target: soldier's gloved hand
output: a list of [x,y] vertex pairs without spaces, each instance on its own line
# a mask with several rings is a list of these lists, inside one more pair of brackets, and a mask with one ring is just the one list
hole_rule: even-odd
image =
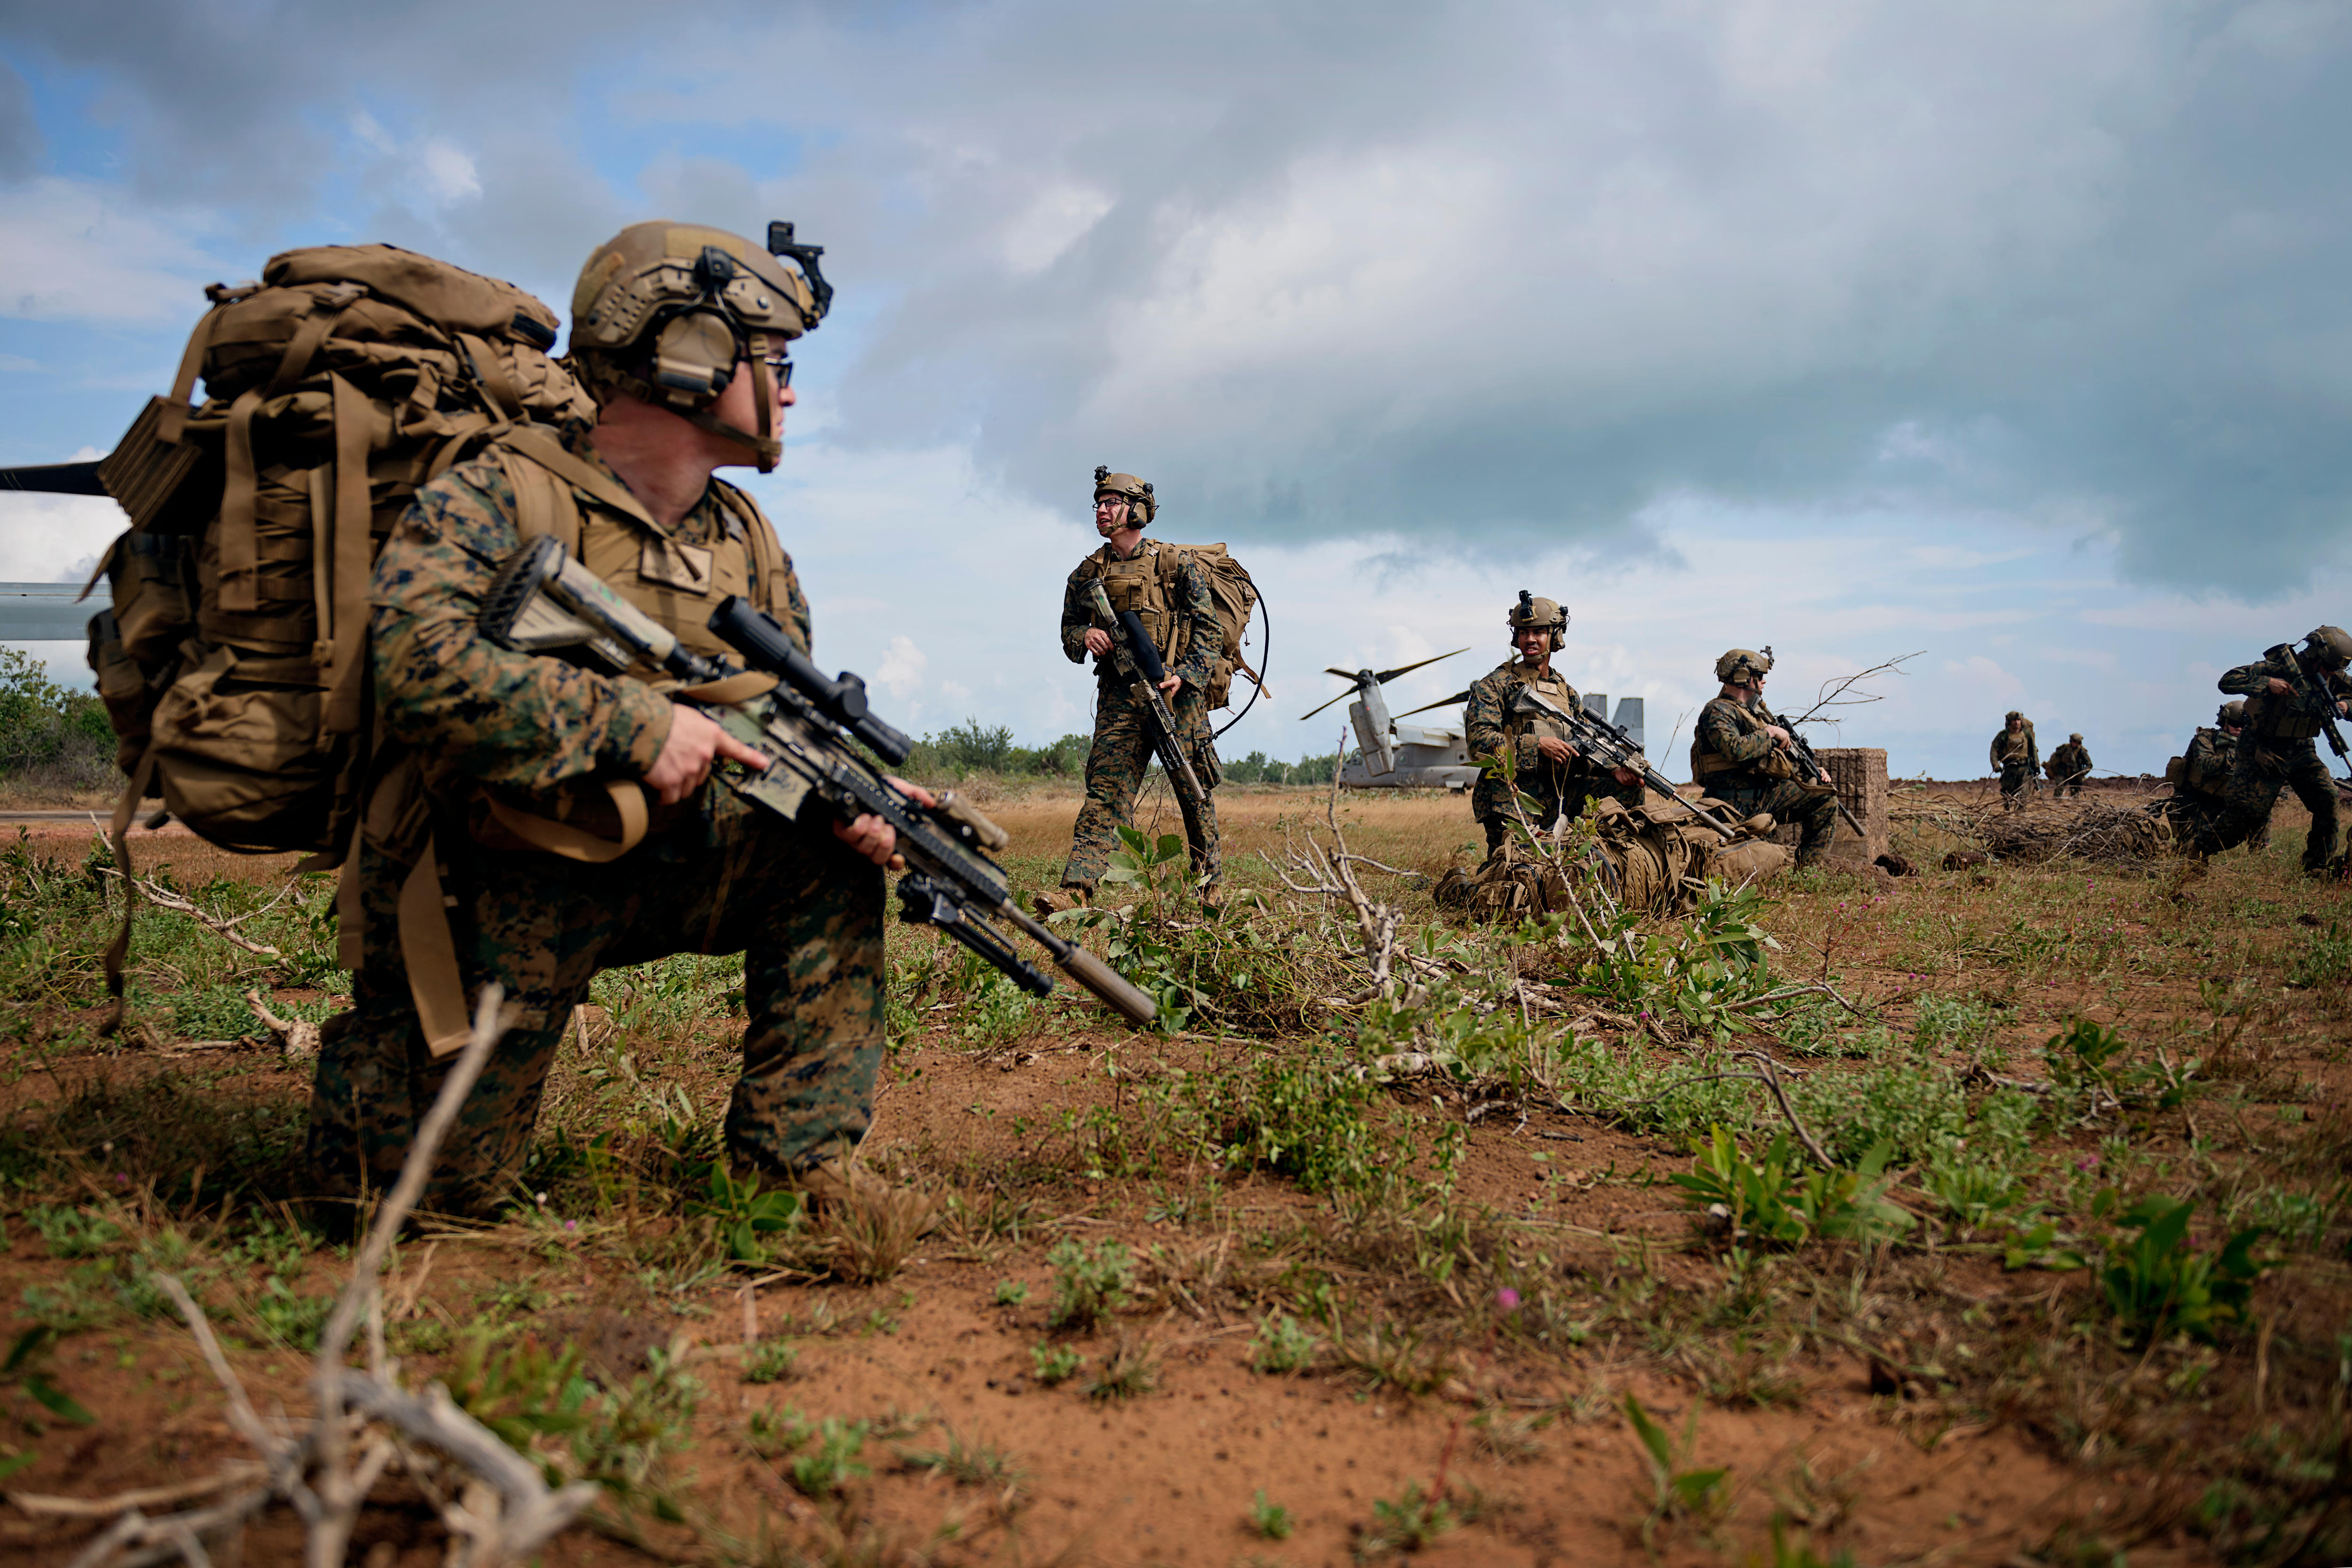
[[674,805],[692,795],[708,779],[715,757],[734,761],[761,772],[769,765],[767,757],[728,734],[716,721],[696,708],[673,702],[670,727],[657,758],[643,781],[663,805]]
[[1620,765],[1612,770],[1613,780],[1622,786],[1632,786],[1643,782],[1640,774],[1632,768]]
[[[895,830],[880,817],[865,814],[847,823],[836,823],[833,829],[835,837],[856,853],[887,870],[904,870],[904,860],[895,853]],[[936,805],[936,798],[928,791],[892,775],[887,781],[927,807]]]
[[1099,627],[1091,627],[1084,634],[1084,645],[1090,653],[1097,657],[1106,657],[1110,653],[1111,640],[1108,633]]
[[2268,679],[2267,689],[2270,694],[2277,696],[2290,695],[2294,689],[2291,683],[2281,678],[2273,677]]
[[1538,750],[1543,759],[1557,764],[1565,764],[1570,762],[1578,754],[1574,748],[1566,741],[1551,736],[1538,736],[1537,740]]
[[1763,731],[1775,739],[1776,743],[1783,747],[1789,746],[1792,739],[1790,731],[1781,726],[1765,726]]

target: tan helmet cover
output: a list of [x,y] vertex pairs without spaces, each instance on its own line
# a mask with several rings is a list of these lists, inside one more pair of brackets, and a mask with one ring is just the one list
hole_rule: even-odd
[[2024,716],[2021,710],[2012,710],[2006,713],[2004,722],[2011,721],[2023,721]]
[[2069,734],[2069,743],[2081,744],[2084,740],[2084,736],[2078,732]]
[[2352,665],[2352,635],[2334,626],[2321,626],[2309,634],[2306,639],[2306,651],[2315,656],[2329,668],[2341,670]]
[[1095,472],[1094,498],[1097,502],[1108,494],[1129,502],[1130,522],[1139,530],[1148,526],[1156,514],[1156,500],[1151,484],[1131,474],[1110,472],[1106,465],[1098,465]]
[[[807,279],[747,239],[721,229],[668,222],[634,224],[591,255],[574,288],[570,348],[585,381],[601,400],[614,393],[635,396],[753,448],[762,471],[772,470],[783,446],[773,428],[775,393],[765,357],[818,324],[825,305]],[[759,430],[740,430],[719,420],[708,411],[747,358],[754,374]]]
[[2221,726],[2242,729],[2247,721],[2247,706],[2243,699],[2232,700],[2221,706],[2217,711],[2217,721]]
[[1768,675],[1775,661],[1769,653],[1742,648],[1731,648],[1716,660],[1715,676],[1721,684],[1745,684],[1749,676]]
[[1515,647],[1519,633],[1529,628],[1546,629],[1551,633],[1549,647],[1555,652],[1564,646],[1566,626],[1570,618],[1565,606],[1552,599],[1534,596],[1529,590],[1521,590],[1517,604],[1512,606],[1506,616]]

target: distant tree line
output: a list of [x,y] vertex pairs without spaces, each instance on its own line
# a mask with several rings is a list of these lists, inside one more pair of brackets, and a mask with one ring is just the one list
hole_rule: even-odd
[[[900,771],[913,778],[961,780],[979,773],[1008,778],[1035,777],[1078,778],[1083,776],[1091,738],[1084,734],[1069,734],[1039,748],[1015,744],[1010,726],[987,725],[973,718],[918,740]],[[1224,778],[1230,783],[1314,784],[1329,783],[1339,763],[1339,753],[1302,757],[1296,764],[1269,760],[1263,752],[1253,752],[1244,758],[1223,761]]]

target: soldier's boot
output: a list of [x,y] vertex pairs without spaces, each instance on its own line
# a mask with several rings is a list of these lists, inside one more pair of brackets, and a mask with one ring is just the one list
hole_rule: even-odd
[[813,1215],[821,1221],[828,1216],[856,1215],[913,1239],[937,1229],[942,1210],[939,1200],[927,1194],[886,1181],[849,1156],[826,1160],[797,1174],[793,1184],[809,1200]]

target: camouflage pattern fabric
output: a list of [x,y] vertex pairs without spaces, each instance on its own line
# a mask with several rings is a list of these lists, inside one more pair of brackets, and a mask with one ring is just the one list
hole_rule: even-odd
[[[1183,556],[1175,579],[1175,616],[1189,628],[1184,658],[1166,670],[1183,679],[1185,692],[1206,687],[1224,633],[1206,574],[1189,553]],[[1072,572],[1067,581],[1059,630],[1062,650],[1072,663],[1081,663],[1087,658],[1084,635],[1096,622],[1090,590],[1097,576],[1087,568],[1100,552],[1091,553]],[[1097,679],[1108,684],[1118,679],[1114,661],[1097,659]],[[1165,662],[1169,648],[1164,645],[1157,649]],[[1139,542],[1139,554],[1146,547]]]
[[2084,781],[2095,765],[2085,747],[2068,742],[2053,749],[2046,764],[2048,776],[2054,782],[2057,794],[2081,795]]
[[2015,802],[2021,799],[2032,778],[2032,770],[2026,763],[2021,760],[2003,764],[2000,770],[2000,795],[2004,802]]
[[[461,972],[469,990],[492,978],[505,984],[517,1018],[467,1104],[428,1188],[427,1204],[448,1212],[475,1212],[505,1197],[528,1145],[541,1088],[571,1013],[599,969],[683,952],[745,952],[749,1029],[725,1138],[740,1160],[778,1173],[812,1163],[841,1138],[863,1135],[882,1047],[882,875],[824,829],[785,822],[715,783],[681,807],[656,811],[656,831],[630,854],[604,866],[479,847],[467,837],[467,808],[485,784],[536,795],[572,784],[644,775],[668,734],[671,704],[649,686],[504,649],[478,635],[478,604],[499,565],[519,544],[514,497],[501,468],[487,461],[463,464],[422,490],[379,554],[372,593],[375,698],[387,731],[415,752],[429,783]],[[396,894],[423,837],[385,841],[365,832],[354,851],[362,921],[352,1009],[326,1026],[311,1108],[309,1150],[319,1191],[345,1196],[389,1185],[447,1068],[428,1058],[414,1011],[397,937]],[[712,489],[672,534],[684,543],[734,549],[738,523]],[[804,649],[809,626],[806,603],[788,564],[758,593]],[[576,430],[566,443],[586,461],[599,461]]]
[[[425,1206],[444,1213],[479,1214],[514,1194],[547,1076],[572,1016],[598,971],[685,952],[745,952],[744,1062],[725,1115],[724,1142],[734,1161],[779,1176],[802,1170],[866,1134],[884,1047],[883,874],[821,828],[790,823],[719,784],[705,786],[693,816],[606,866],[587,866],[550,855],[463,847],[453,858],[453,926],[469,993],[493,978],[506,986],[512,1023],[465,1105],[430,1178]],[[317,1189],[329,1197],[388,1190],[453,1058],[432,1061],[422,1040],[397,949],[395,900],[404,868],[362,848],[368,961],[354,977],[354,1007],[323,1029],[307,1144]]]
[[[1149,709],[1135,700],[1118,673],[1115,658],[1097,658],[1097,689],[1095,726],[1086,769],[1086,799],[1074,826],[1072,846],[1061,879],[1062,886],[1093,888],[1118,846],[1117,828],[1132,825],[1132,807],[1155,753]],[[1207,721],[1206,686],[1223,634],[1206,575],[1187,553],[1176,575],[1176,615],[1190,629],[1185,658],[1166,669],[1184,682],[1170,705],[1202,787],[1212,793],[1223,779]],[[1097,624],[1090,596],[1092,554],[1068,577],[1060,626],[1063,652],[1075,663],[1086,659],[1085,633]],[[1201,839],[1187,837],[1194,876],[1214,883],[1222,874],[1219,837],[1213,795],[1200,804]]]
[[2352,680],[2340,671],[2305,671],[2293,646],[2284,644],[2270,647],[2260,660],[2228,670],[2216,684],[2223,693],[2249,699],[2249,724],[2242,739],[2242,746],[2265,738],[2279,739],[2284,725],[2288,742],[2318,732],[2316,721],[2295,710],[2292,699],[2273,697],[2267,684],[2273,678],[2318,686],[2338,700],[2352,695]]
[[[1151,739],[1150,710],[1123,687],[1107,683],[1098,689],[1095,726],[1086,770],[1086,798],[1074,827],[1073,844],[1060,879],[1064,887],[1093,887],[1100,879],[1118,843],[1117,827],[1131,825],[1133,805],[1156,752]],[[1213,793],[1223,779],[1208,725],[1205,690],[1188,679],[1171,704],[1181,739],[1208,795],[1198,812],[1202,838],[1187,838],[1193,875],[1214,884],[1221,876],[1220,839]]]
[[1813,864],[1826,854],[1837,825],[1835,795],[1809,791],[1795,780],[1771,781],[1760,787],[1723,783],[1726,775],[1717,774],[1706,781],[1706,794],[1727,803],[1742,817],[1768,812],[1779,825],[1796,824],[1801,830],[1796,859],[1800,866]]
[[1473,817],[1484,826],[1489,853],[1504,841],[1517,819],[1513,790],[1538,803],[1528,817],[1538,830],[1549,829],[1564,813],[1573,819],[1597,798],[1613,798],[1632,808],[1643,802],[1642,785],[1618,785],[1612,774],[1579,754],[1564,765],[1543,759],[1532,721],[1510,710],[1519,690],[1529,684],[1543,684],[1545,696],[1564,707],[1579,706],[1581,700],[1575,689],[1545,665],[1533,669],[1513,658],[1471,685],[1465,710],[1465,745],[1471,758],[1483,765],[1495,758],[1508,757],[1514,770],[1510,781],[1483,774],[1471,790]]
[[[499,566],[521,543],[512,485],[496,460],[462,463],[419,491],[379,553],[371,592],[371,635],[378,711],[390,733],[417,751],[436,780],[461,779],[536,793],[586,777],[638,778],[650,769],[668,732],[670,703],[643,682],[595,673],[556,658],[509,651],[481,636],[475,625],[481,599]],[[732,544],[733,516],[712,490],[671,533],[677,542],[709,548]],[[787,560],[778,580],[762,584],[760,595],[804,652],[810,637],[808,605]],[[576,455],[610,473],[580,432],[565,442]]]
[[2225,731],[2199,728],[2184,755],[2184,785],[2189,791],[2214,799],[2223,798],[2240,738]]
[[1733,767],[1708,772],[1701,781],[1706,795],[1730,805],[1741,817],[1767,812],[1779,823],[1799,826],[1798,864],[1810,865],[1825,855],[1837,826],[1836,795],[1807,788],[1795,779],[1769,778],[1754,765],[1780,751],[1776,738],[1766,732],[1766,727],[1788,725],[1759,700],[1744,703],[1721,694],[1705,705],[1695,730],[1694,755],[1709,755],[1731,761]]
[[2005,724],[1991,740],[1989,758],[1991,768],[2006,776],[2012,765],[2029,774],[2039,770],[2038,740],[2030,726],[2012,733]]
[[2281,789],[2290,787],[2313,816],[2301,861],[2306,872],[2323,871],[2334,855],[2337,835],[2337,795],[2332,775],[2318,755],[2314,741],[2263,741],[2250,734],[2241,738],[2225,791],[2226,809],[2213,835],[2214,852],[2236,847],[2266,831]]

